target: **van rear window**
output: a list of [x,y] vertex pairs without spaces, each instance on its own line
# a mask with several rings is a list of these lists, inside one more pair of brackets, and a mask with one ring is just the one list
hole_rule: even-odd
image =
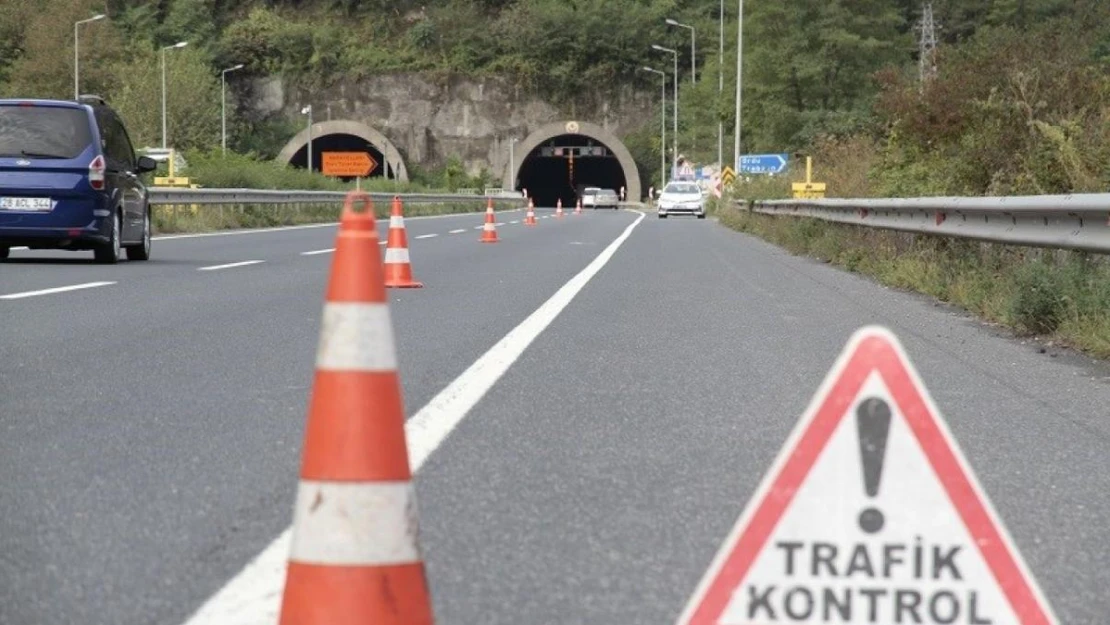
[[68,159],[77,157],[89,146],[92,140],[88,115],[85,110],[72,108],[43,106],[0,105],[0,157],[47,158],[61,158]]

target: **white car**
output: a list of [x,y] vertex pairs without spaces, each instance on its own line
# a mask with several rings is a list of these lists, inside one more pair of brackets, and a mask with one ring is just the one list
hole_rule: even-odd
[[695,182],[688,182],[672,181],[666,185],[658,199],[658,216],[661,220],[671,214],[690,214],[695,215],[700,219],[705,219],[705,197],[700,187]]

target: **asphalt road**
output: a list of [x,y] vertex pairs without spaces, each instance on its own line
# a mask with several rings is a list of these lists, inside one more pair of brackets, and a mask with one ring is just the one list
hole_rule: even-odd
[[[427,460],[417,476],[422,538],[438,623],[672,623],[738,514],[851,332],[865,323],[883,323],[899,335],[1063,624],[1096,624],[1110,616],[1110,454],[1110,370],[1071,354],[1040,350],[915,295],[900,294],[705,221],[648,217]],[[261,233],[157,240],[152,262],[96,266],[85,255],[18,251],[0,267],[0,433],[0,624],[181,624],[289,525],[329,254],[334,226]],[[412,415],[600,254],[639,215],[608,211],[521,226],[522,212],[503,214],[499,245],[478,244],[480,215],[407,220],[414,271],[425,289],[390,291],[407,409]],[[3,297],[100,282],[111,284],[11,299]]]

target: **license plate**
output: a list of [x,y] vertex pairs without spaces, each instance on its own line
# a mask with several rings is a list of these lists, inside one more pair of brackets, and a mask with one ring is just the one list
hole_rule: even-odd
[[53,204],[51,198],[25,197],[0,197],[0,210],[17,211],[48,211],[52,210]]

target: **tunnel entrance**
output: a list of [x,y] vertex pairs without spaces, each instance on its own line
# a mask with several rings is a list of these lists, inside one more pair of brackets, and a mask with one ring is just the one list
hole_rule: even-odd
[[[372,169],[368,177],[384,177],[395,180],[396,174],[387,162],[382,151],[365,139],[354,135],[346,134],[330,134],[312,138],[312,165],[313,171],[322,172],[323,154],[327,152],[362,152],[368,154],[372,162]],[[297,150],[288,161],[291,166],[303,169],[308,167],[308,142],[304,146]],[[341,178],[345,180],[354,180],[346,178]]]
[[619,194],[622,187],[628,188],[627,181],[621,163],[610,148],[597,140],[581,134],[563,134],[545,141],[526,155],[521,163],[518,180],[519,188],[526,189],[537,206],[552,207],[561,199],[564,207],[574,206],[585,187],[599,187],[613,190]]
[[[360,122],[349,120],[330,120],[313,124],[311,129],[312,147],[312,169],[318,172],[322,170],[323,153],[328,152],[363,152],[373,159],[370,177],[383,177],[404,182],[408,181],[407,168],[398,150],[382,133]],[[278,155],[276,160],[303,169],[308,167],[308,157],[309,129],[305,128],[290,140]]]

